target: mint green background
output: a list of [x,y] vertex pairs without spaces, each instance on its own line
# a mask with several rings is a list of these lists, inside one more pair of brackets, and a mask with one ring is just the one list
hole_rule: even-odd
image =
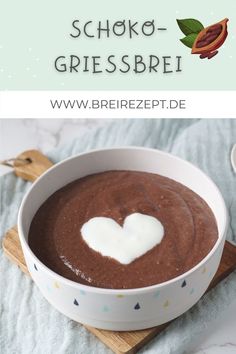
[[[0,0],[0,90],[150,90],[236,90],[235,70],[236,66],[236,0],[228,0],[168,1],[149,0],[143,1],[135,0],[100,1],[82,0]],[[119,72],[115,74],[97,74],[79,73],[67,74],[55,72],[54,61],[57,56],[70,54],[85,55],[99,55],[106,56],[113,54],[120,56],[126,54],[157,55],[183,55],[183,73],[161,74],[143,74],[137,75],[133,73],[123,74]],[[71,24],[74,19],[87,20],[100,20],[109,19],[114,21],[128,19],[143,21],[155,19],[159,26],[168,27],[168,30],[152,37],[140,37],[133,39],[113,37],[109,39],[97,40],[91,40],[83,38],[73,39],[69,36],[71,29]],[[228,26],[229,34],[225,44],[221,47],[218,55],[212,60],[200,60],[198,56],[190,54],[190,49],[184,46],[179,40],[183,36],[176,23],[176,18],[188,18],[190,17],[198,19],[206,26],[210,25],[226,17],[230,19]]]

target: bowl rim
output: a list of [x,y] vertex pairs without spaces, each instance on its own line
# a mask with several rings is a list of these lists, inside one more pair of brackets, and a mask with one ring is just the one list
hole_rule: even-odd
[[[67,158],[55,164],[42,174],[30,187],[23,198],[19,209],[17,221],[20,241],[23,249],[26,249],[31,258],[35,259],[37,264],[47,273],[57,281],[78,289],[87,292],[111,295],[120,295],[118,294],[127,295],[142,294],[151,291],[155,291],[166,286],[174,283],[183,281],[185,279],[192,273],[199,269],[204,264],[208,261],[218,248],[227,231],[229,221],[227,209],[222,195],[219,189],[213,180],[199,168],[190,162],[175,155],[158,149],[138,146],[117,146],[119,147],[103,148],[99,148],[80,153]],[[40,180],[49,174],[53,170],[66,163],[81,156],[92,154],[97,152],[110,151],[114,150],[136,150],[156,152],[162,155],[171,157],[185,164],[203,174],[206,179],[213,185],[217,192],[222,204],[224,212],[222,224],[223,224],[222,233],[218,233],[218,238],[212,249],[210,251],[203,259],[192,268],[178,276],[164,282],[145,287],[126,289],[119,289],[101,288],[83,284],[73,281],[62,276],[52,270],[39,260],[30,248],[23,231],[22,216],[24,212],[24,208],[31,191]]]

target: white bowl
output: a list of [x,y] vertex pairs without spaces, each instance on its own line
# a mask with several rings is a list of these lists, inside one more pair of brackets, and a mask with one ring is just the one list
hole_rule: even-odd
[[[118,148],[97,150],[81,154],[63,161],[52,167],[35,182],[27,193],[22,202],[18,217],[18,227],[20,239],[29,272],[45,298],[57,309],[64,314],[74,320],[87,325],[103,329],[120,331],[144,329],[165,323],[179,316],[193,306],[205,292],[218,268],[224,245],[228,221],[225,203],[219,190],[210,178],[192,164],[170,154],[158,150],[135,147]],[[198,194],[207,202],[215,216],[218,228],[218,240],[207,256],[198,264],[194,268],[179,276],[163,283],[147,287],[124,290],[119,290],[99,288],[83,285],[64,278],[48,268],[36,257],[29,247],[28,242],[28,233],[31,222],[36,212],[43,202],[53,193],[70,182],[82,177],[107,170],[132,170],[156,173],[173,179],[183,184]]]

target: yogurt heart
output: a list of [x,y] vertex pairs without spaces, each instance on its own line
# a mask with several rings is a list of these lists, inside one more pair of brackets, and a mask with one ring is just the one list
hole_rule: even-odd
[[126,217],[122,228],[117,222],[110,218],[104,217],[96,217],[92,218],[82,226],[81,231],[82,237],[89,247],[105,256],[112,258],[123,264],[128,264],[144,254],[162,241],[164,234],[164,228],[160,221],[155,217],[139,213],[133,213]]

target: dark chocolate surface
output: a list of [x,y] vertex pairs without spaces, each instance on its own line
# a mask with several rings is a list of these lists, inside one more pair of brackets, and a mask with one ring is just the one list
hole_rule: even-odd
[[[38,258],[53,271],[71,280],[96,287],[121,289],[143,287],[156,284],[173,278],[189,270],[203,259],[209,252],[217,240],[218,234],[216,222],[212,212],[206,203],[196,194],[186,187],[170,179],[156,174],[128,171],[110,171],[88,176],[71,183],[51,195],[39,209],[33,219],[29,233],[29,246]],[[164,227],[165,233],[161,243],[128,265],[121,264],[109,257],[104,257],[88,247],[81,235],[80,230],[83,224],[93,217],[98,216],[111,217],[122,225],[126,216],[135,212],[151,215],[159,219]]]

